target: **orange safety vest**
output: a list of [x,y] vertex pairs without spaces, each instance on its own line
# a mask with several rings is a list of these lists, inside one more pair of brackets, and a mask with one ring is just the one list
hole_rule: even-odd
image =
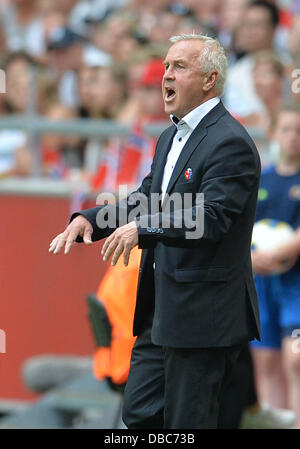
[[114,383],[119,385],[126,382],[129,374],[130,362],[132,348],[136,338],[132,334],[133,322],[136,300],[136,296],[139,268],[141,255],[141,251],[137,246],[132,249],[128,266],[124,267],[122,255],[115,266],[110,266],[100,284],[97,293],[99,300],[104,304],[112,329],[112,339],[110,347],[101,347],[96,350],[93,360],[93,368],[94,374],[97,379],[103,379],[109,376]]

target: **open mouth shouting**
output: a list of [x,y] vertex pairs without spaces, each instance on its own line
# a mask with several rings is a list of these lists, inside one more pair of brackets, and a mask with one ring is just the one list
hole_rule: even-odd
[[165,90],[165,94],[164,99],[166,103],[168,103],[174,100],[176,96],[176,94],[175,90],[169,87],[166,87]]

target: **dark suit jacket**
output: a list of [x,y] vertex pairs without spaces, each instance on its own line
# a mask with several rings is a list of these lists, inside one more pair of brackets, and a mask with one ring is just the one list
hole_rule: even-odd
[[[154,344],[172,347],[209,347],[234,345],[247,339],[260,338],[260,329],[256,290],[253,279],[250,253],[252,229],[255,215],[260,172],[260,159],[255,145],[243,126],[234,119],[220,102],[204,118],[193,132],[182,151],[175,167],[167,191],[170,195],[175,192],[195,194],[204,193],[204,204],[199,208],[203,214],[204,231],[201,239],[186,239],[187,228],[165,227],[163,223],[164,207],[155,212],[148,210],[149,222],[141,225],[138,220],[139,245],[143,250],[139,279],[134,325],[134,335],[139,335],[143,330],[154,308],[152,339]],[[150,172],[138,190],[149,198],[150,193],[160,193],[164,166],[177,128],[173,125],[166,129],[159,138]],[[93,241],[108,236],[114,229],[99,230],[95,217],[100,208],[98,207],[81,212],[93,225]],[[172,224],[179,211],[172,210],[168,215]],[[154,227],[149,220],[152,213],[158,224]],[[186,176],[187,169],[192,169],[192,176]],[[196,211],[197,204],[193,203],[192,213]]]

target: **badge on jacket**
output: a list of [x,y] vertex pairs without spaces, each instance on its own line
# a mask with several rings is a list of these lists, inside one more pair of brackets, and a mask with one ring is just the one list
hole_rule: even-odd
[[185,176],[186,180],[190,180],[192,176],[192,172],[193,173],[191,168],[187,168],[187,170],[185,172]]

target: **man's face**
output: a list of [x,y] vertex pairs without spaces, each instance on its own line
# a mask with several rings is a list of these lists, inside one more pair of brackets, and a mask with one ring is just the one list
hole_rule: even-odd
[[268,102],[272,100],[273,98],[281,95],[281,91],[282,79],[280,75],[273,66],[271,62],[265,61],[261,61],[255,64],[253,71],[253,80],[256,91],[258,95],[263,101]]
[[204,46],[202,42],[197,40],[189,40],[185,41],[180,41],[171,46],[164,61],[165,71],[162,83],[162,88],[165,111],[168,115],[172,114],[180,119],[203,102],[206,93],[203,89],[203,80],[205,75],[201,70],[199,59],[200,54]]
[[6,70],[7,88],[7,92],[6,97],[9,103],[15,110],[20,111],[25,111],[28,100],[29,89],[30,83],[30,66],[28,62],[23,59],[19,58],[10,62]]
[[290,158],[295,158],[299,159],[300,155],[300,114],[296,112],[292,111],[283,111],[279,115],[274,135],[275,140],[279,143],[281,150],[281,155]]
[[247,9],[245,13],[244,18],[241,24],[241,28],[242,38],[244,44],[245,50],[250,51],[257,51],[271,47],[274,35],[275,30],[272,24],[270,14],[266,9],[259,7],[254,6]]

